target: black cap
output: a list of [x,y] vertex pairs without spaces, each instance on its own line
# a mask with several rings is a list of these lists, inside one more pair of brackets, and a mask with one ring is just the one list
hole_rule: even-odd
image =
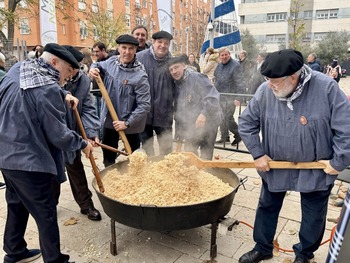
[[137,46],[139,46],[139,44],[138,40],[134,37],[128,34],[123,34],[125,35],[121,35],[116,39],[116,43],[119,44],[131,44]]
[[169,67],[175,64],[179,63],[183,63],[187,64],[188,57],[186,56],[188,55],[182,54],[184,55],[180,55],[178,56],[172,57],[168,60],[167,65]]
[[163,38],[171,40],[173,39],[173,36],[169,33],[166,31],[159,31],[155,33],[152,36],[153,39],[159,39]]
[[78,62],[81,62],[83,60],[84,56],[81,52],[72,46],[68,45],[62,45],[62,47],[66,48],[75,58]]
[[304,60],[302,54],[298,51],[291,49],[287,49],[278,51],[272,53],[267,56],[261,67],[261,74],[267,77],[272,78],[278,78],[288,76],[293,74],[299,70],[304,64]]
[[79,64],[78,62],[72,54],[65,48],[55,43],[49,43],[44,46],[44,51],[48,52],[58,57],[70,64],[73,68],[79,68]]

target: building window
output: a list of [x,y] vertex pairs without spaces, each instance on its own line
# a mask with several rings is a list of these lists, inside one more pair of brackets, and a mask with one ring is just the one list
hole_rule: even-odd
[[286,17],[287,13],[271,13],[267,14],[267,22],[278,22],[285,21],[286,19]]
[[66,35],[66,28],[65,24],[62,24],[62,34],[65,35]]
[[97,29],[95,25],[93,28],[94,39],[96,42],[99,38],[99,34]]
[[21,18],[20,21],[20,34],[24,35],[29,34],[30,34],[29,19],[27,18]]
[[81,11],[85,11],[86,9],[86,1],[84,0],[78,0],[78,9]]
[[128,27],[130,27],[130,15],[125,15],[125,20],[127,28]]
[[304,11],[303,17],[305,20],[309,20],[312,19],[313,15],[313,10],[306,10],[308,11]]
[[270,35],[266,35],[266,43],[272,44],[279,43],[284,43],[286,40],[286,36],[283,34],[272,34]]
[[126,7],[130,7],[130,0],[125,0],[125,5]]
[[314,41],[321,41],[327,34],[328,33],[324,33],[322,32],[320,33],[314,33]]
[[136,18],[136,25],[141,25],[141,19],[140,18]]
[[108,10],[112,10],[113,8],[113,1],[111,0],[107,0],[107,8]]
[[140,0],[135,0],[135,7],[137,8],[141,8]]
[[84,21],[80,21],[79,23],[80,27],[80,38],[82,39],[86,39],[87,35],[87,27],[85,22]]
[[142,3],[143,8],[147,8],[147,0],[143,0]]
[[331,9],[327,10],[317,10],[316,13],[316,18],[319,19],[333,19],[338,17],[338,9]]
[[113,18],[113,10],[107,10],[106,14],[108,18]]
[[97,0],[93,0],[92,3],[92,12],[94,13],[98,13],[99,11],[98,4]]

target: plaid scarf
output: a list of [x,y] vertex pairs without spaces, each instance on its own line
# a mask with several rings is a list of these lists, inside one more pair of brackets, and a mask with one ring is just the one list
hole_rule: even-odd
[[56,83],[58,82],[60,73],[49,64],[43,59],[39,58],[40,59],[28,59],[23,61],[20,67],[20,88],[24,90],[31,88],[35,88]]
[[153,46],[152,45],[149,49],[153,57],[156,61],[165,61],[172,57],[171,53],[169,51],[168,53],[165,57],[161,58],[158,58],[155,54]]
[[310,80],[311,76],[311,72],[312,72],[311,68],[306,65],[304,65],[301,70],[301,73],[299,82],[295,90],[291,96],[289,97],[276,97],[278,100],[287,102],[287,107],[291,110],[293,111],[293,106],[292,102],[299,97],[302,93],[304,89],[306,83]]

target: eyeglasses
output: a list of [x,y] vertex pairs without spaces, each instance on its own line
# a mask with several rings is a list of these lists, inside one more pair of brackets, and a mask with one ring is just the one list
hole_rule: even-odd
[[265,80],[271,84],[269,85],[275,86],[273,87],[278,87],[281,83],[285,81],[289,76],[284,77],[281,81],[280,81],[277,83],[272,83],[270,78],[266,77],[264,77]]

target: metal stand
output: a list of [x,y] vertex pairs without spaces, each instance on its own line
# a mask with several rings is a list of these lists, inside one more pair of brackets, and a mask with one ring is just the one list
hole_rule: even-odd
[[217,255],[217,249],[216,238],[218,226],[219,221],[216,222],[211,224],[211,238],[210,253],[210,257],[212,261]]
[[111,219],[111,236],[110,249],[110,253],[114,256],[118,255],[117,254],[117,250],[116,235],[115,224],[115,220]]

